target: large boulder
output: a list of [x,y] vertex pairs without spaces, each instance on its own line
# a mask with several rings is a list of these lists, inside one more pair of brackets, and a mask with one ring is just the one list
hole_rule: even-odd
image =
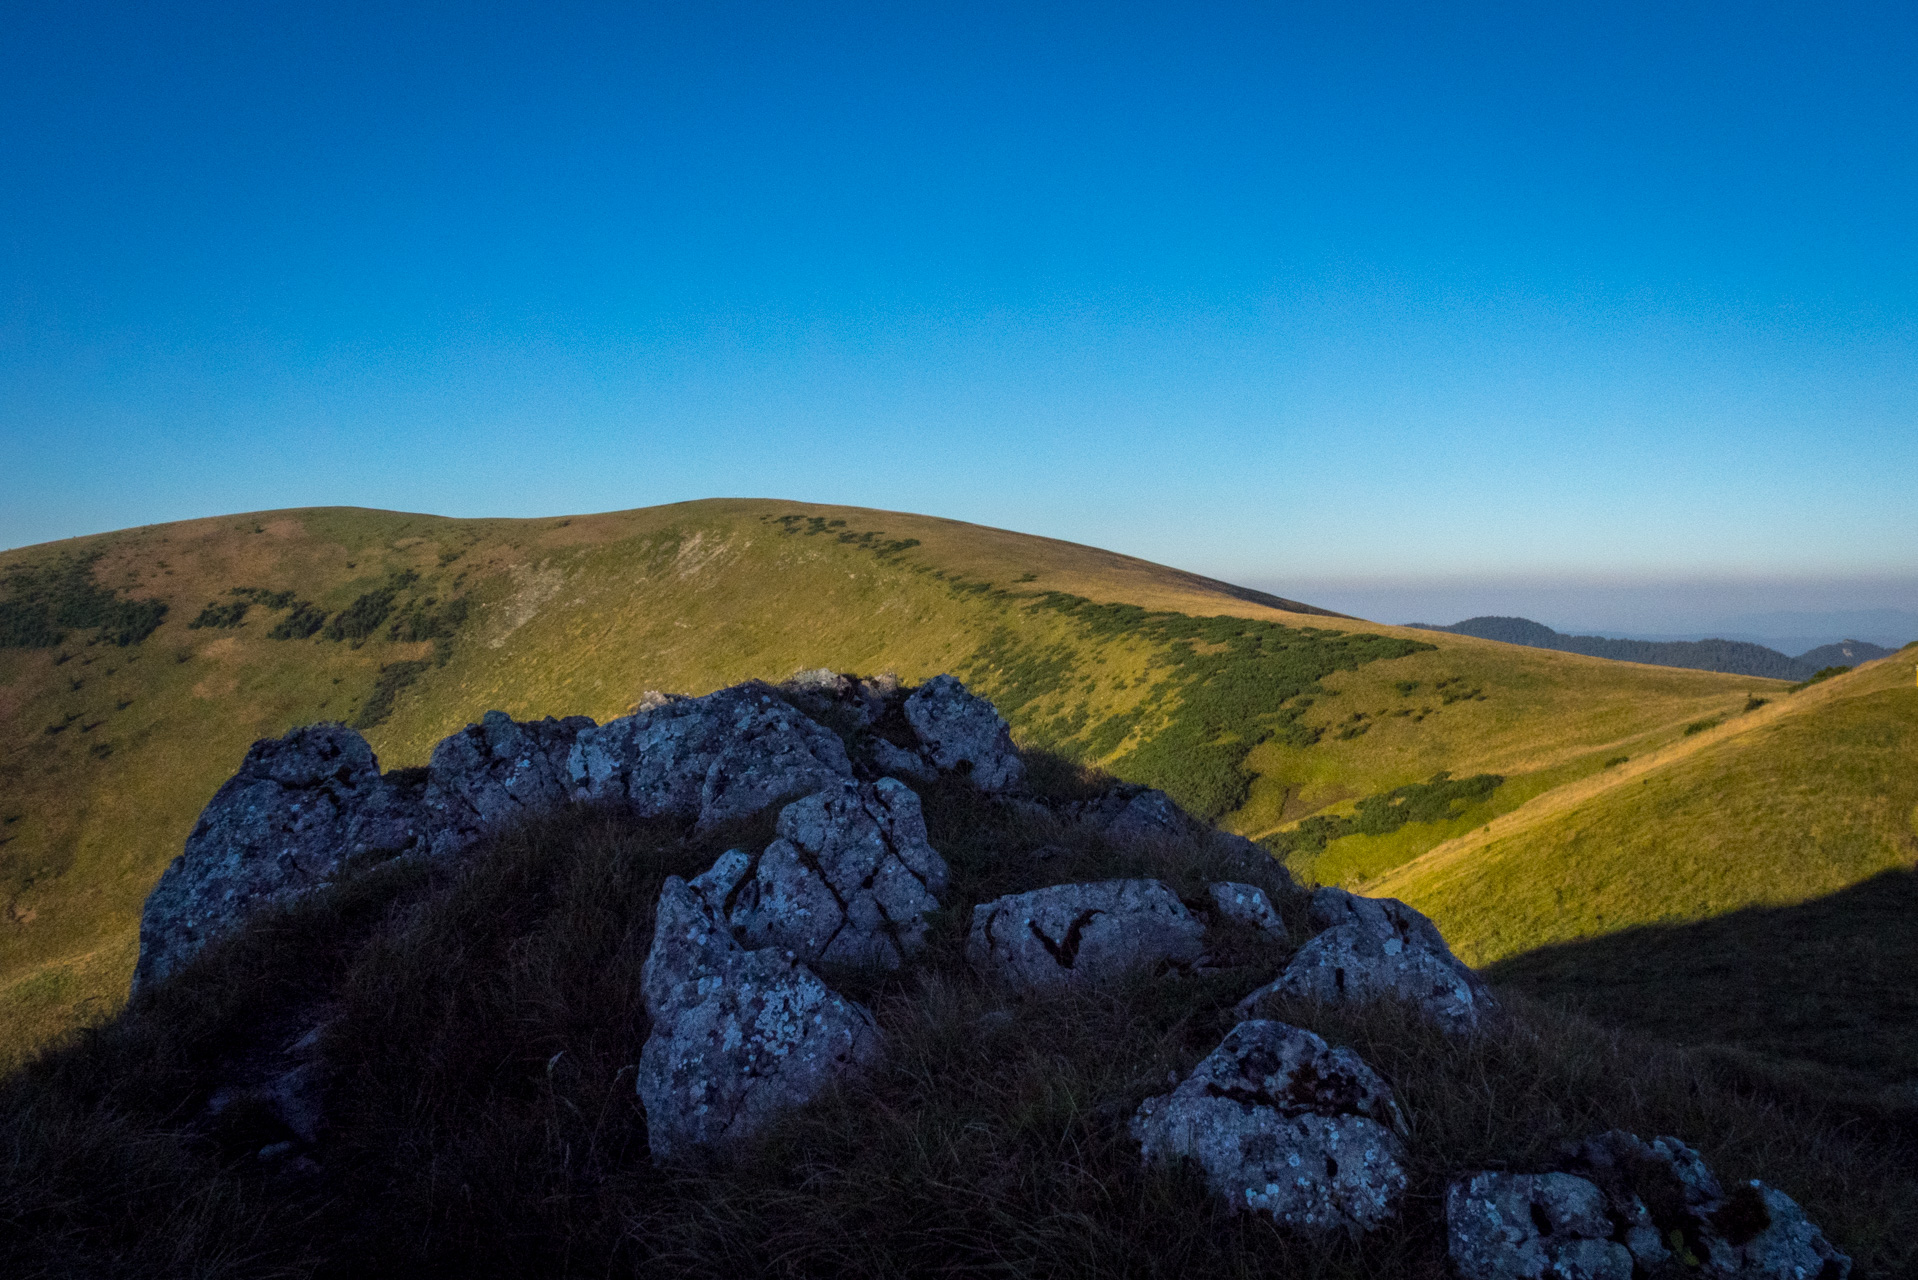
[[407,852],[421,847],[424,824],[419,784],[396,777],[383,777],[373,752],[361,735],[338,723],[320,723],[254,743],[237,771],[207,803],[180,856],[167,868],[145,902],[140,929],[140,954],[134,977],[136,991],[167,975],[209,942],[232,931],[261,907],[290,901],[324,884],[347,860],[360,855]]
[[920,755],[931,765],[944,772],[964,771],[981,790],[995,792],[1016,789],[1025,781],[1024,764],[1013,744],[1007,724],[991,703],[968,692],[962,683],[950,675],[938,675],[922,685],[905,699],[905,715],[920,743]]
[[779,814],[776,839],[757,858],[738,850],[728,852],[695,883],[721,908],[736,937],[748,947],[778,947],[805,961],[896,968],[923,944],[929,912],[937,909],[949,875],[945,861],[928,843],[918,797],[901,782],[884,777],[874,784],[838,783],[788,805]]
[[1846,1280],[1852,1260],[1835,1248],[1787,1194],[1755,1180],[1725,1190],[1696,1151],[1675,1137],[1660,1136],[1648,1143],[1625,1131],[1615,1130],[1593,1136],[1566,1149],[1560,1166],[1594,1184],[1603,1195],[1615,1238],[1625,1240],[1641,1270],[1649,1273],[1674,1265],[1720,1280]]
[[1407,1185],[1402,1145],[1393,1130],[1402,1124],[1388,1086],[1348,1048],[1333,1049],[1314,1033],[1276,1021],[1253,1020],[1242,1023],[1170,1093],[1145,1100],[1130,1123],[1146,1163],[1181,1158],[1197,1161],[1211,1189],[1239,1212],[1266,1212],[1287,1226],[1309,1233],[1371,1230],[1393,1216]]
[[1612,1241],[1613,1226],[1601,1190],[1590,1181],[1562,1172],[1532,1175],[1482,1171],[1454,1181],[1446,1190],[1445,1207],[1449,1254],[1462,1280],[1631,1280],[1635,1259],[1625,1244]]
[[854,777],[843,742],[836,734],[805,716],[764,683],[752,682],[696,698],[680,698],[579,733],[568,758],[568,771],[578,800],[624,804],[642,817],[675,816],[694,818],[705,828]]
[[713,901],[680,877],[669,877],[662,889],[653,943],[642,973],[642,994],[653,1026],[639,1061],[636,1088],[647,1115],[649,1148],[657,1159],[670,1160],[714,1153],[750,1137],[776,1116],[810,1101],[838,1079],[871,1063],[879,1043],[870,1014],[827,987],[809,968],[775,948],[745,949],[733,937]]
[[1389,997],[1415,1006],[1442,1029],[1456,1033],[1472,1031],[1497,1005],[1481,978],[1451,954],[1437,928],[1426,917],[1397,900],[1363,898],[1334,888],[1319,889],[1310,900],[1309,918],[1323,929],[1300,949],[1277,979],[1248,996],[1240,1007],[1249,1011],[1270,994],[1302,997],[1329,1004],[1364,1003]]
[[520,723],[498,710],[487,712],[479,725],[469,725],[438,743],[430,759],[424,805],[432,823],[431,850],[436,856],[461,852],[489,833],[528,815],[559,809],[571,800],[573,788],[567,764],[579,732],[595,727],[592,719],[580,716]]
[[1108,981],[1129,973],[1195,963],[1203,950],[1204,926],[1168,887],[1159,881],[1138,879],[1063,885],[1004,897],[975,906],[966,955],[973,967],[1014,987],[1037,990]]

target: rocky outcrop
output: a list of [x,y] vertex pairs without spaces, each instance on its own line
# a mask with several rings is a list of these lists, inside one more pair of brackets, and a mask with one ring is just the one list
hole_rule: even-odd
[[713,902],[680,877],[669,877],[661,893],[653,942],[642,975],[644,1001],[653,1025],[638,1065],[637,1092],[647,1114],[649,1148],[660,1161],[686,1158],[726,1148],[756,1133],[771,1119],[816,1097],[834,1081],[869,1064],[877,1053],[877,1035],[868,1012],[830,989],[807,967],[773,947],[749,950],[735,941]]
[[1156,880],[1114,880],[1096,883],[1063,885],[1004,897],[975,907],[966,954],[974,968],[1015,988],[1039,990],[1109,981],[1130,973],[1194,964],[1202,953],[1204,926],[1166,885]]
[[165,871],[143,908],[135,991],[163,977],[211,941],[235,930],[243,920],[266,906],[288,902],[320,886],[354,856],[410,851],[420,847],[425,826],[418,783],[382,776],[372,750],[358,733],[334,722],[294,729],[281,738],[256,741],[239,768],[208,803],[180,855]]
[[436,856],[460,853],[489,833],[532,814],[557,809],[570,801],[573,789],[567,763],[580,731],[594,728],[593,720],[579,716],[520,723],[498,710],[487,712],[479,725],[470,725],[441,741],[432,752],[424,803],[432,828],[430,848]]
[[1483,1172],[1453,1182],[1446,1191],[1445,1208],[1449,1254],[1463,1280],[1632,1280],[1633,1255],[1626,1245],[1611,1240],[1612,1228],[1601,1192],[1593,1183],[1563,1172],[1535,1175]]
[[896,968],[923,945],[928,913],[937,909],[948,880],[948,866],[928,842],[918,797],[901,782],[884,777],[875,784],[838,783],[784,807],[777,821],[778,838],[755,858],[739,850],[728,852],[697,882],[745,946],[781,948],[806,961]]
[[676,816],[695,818],[702,828],[759,811],[772,803],[799,797],[854,776],[842,739],[789,704],[768,685],[752,682],[696,698],[678,699],[580,732],[567,760],[574,796],[583,801],[620,804],[643,817]]
[[1146,1163],[1183,1157],[1198,1162],[1212,1190],[1239,1212],[1266,1212],[1287,1226],[1309,1233],[1370,1230],[1394,1216],[1407,1184],[1396,1106],[1387,1085],[1349,1049],[1333,1049],[1311,1032],[1279,1022],[1254,1019],[1241,1024],[1170,1093],[1145,1100],[1130,1125]]
[[1624,1131],[1609,1131],[1569,1147],[1556,1171],[1534,1175],[1482,1171],[1454,1180],[1445,1194],[1449,1250],[1462,1280],[1631,1280],[1632,1276],[1699,1275],[1714,1280],[1845,1280],[1851,1260],[1833,1247],[1790,1197],[1755,1180],[1726,1193],[1695,1150],[1675,1138],[1661,1137],[1647,1143]]
[[991,703],[970,693],[951,675],[939,675],[926,682],[905,699],[904,713],[920,743],[919,756],[939,771],[965,773],[980,790],[995,792],[1017,789],[1025,780],[1024,765],[1010,738],[1009,727]]
[[1277,979],[1248,996],[1240,1008],[1249,1011],[1268,995],[1294,996],[1331,1004],[1369,1002],[1389,997],[1415,1006],[1447,1032],[1471,1032],[1497,1005],[1478,975],[1453,956],[1436,927],[1421,914],[1397,900],[1365,898],[1328,887],[1313,893],[1308,918],[1322,929],[1300,949]]
[[1756,1180],[1725,1191],[1697,1152],[1675,1137],[1658,1137],[1647,1143],[1628,1132],[1612,1130],[1577,1143],[1565,1152],[1560,1167],[1593,1183],[1603,1195],[1616,1238],[1625,1239],[1643,1271],[1674,1264],[1719,1280],[1845,1280],[1852,1261],[1834,1248],[1789,1196]]

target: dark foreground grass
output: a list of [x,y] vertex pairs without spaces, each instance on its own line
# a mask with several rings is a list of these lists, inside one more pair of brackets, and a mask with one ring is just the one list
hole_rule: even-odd
[[[1355,1014],[1295,1005],[1265,1010],[1354,1047],[1394,1085],[1409,1122],[1412,1187],[1402,1222],[1365,1240],[1306,1241],[1223,1209],[1188,1169],[1142,1170],[1125,1122],[1139,1102],[1191,1068],[1234,1024],[1233,1003],[1281,965],[1293,943],[1218,932],[1219,972],[1144,979],[1108,990],[1017,1001],[977,981],[961,958],[971,904],[1001,893],[1080,878],[1151,873],[1191,895],[1222,874],[1280,887],[1274,867],[1229,864],[1200,844],[1118,852],[1046,815],[945,783],[924,792],[930,830],[954,869],[953,902],[911,973],[831,975],[876,1012],[889,1049],[881,1068],[790,1118],[723,1167],[654,1168],[632,1074],[648,1030],[638,988],[660,882],[702,870],[725,845],[766,839],[766,819],[695,841],[682,829],[575,811],[508,835],[458,873],[395,865],[371,869],[211,952],[118,1021],[47,1054],[0,1086],[0,1275],[14,1276],[682,1275],[1443,1276],[1439,1199],[1446,1178],[1469,1167],[1536,1167],[1558,1142],[1612,1126],[1685,1137],[1728,1179],[1761,1176],[1798,1198],[1870,1275],[1909,1274],[1918,1209],[1909,1135],[1886,1118],[1839,1111],[1802,1084],[1742,1064],[1635,1042],[1519,996],[1502,1026],[1473,1038],[1450,1041],[1390,1006]],[[307,1164],[257,1155],[285,1135],[244,1106],[207,1120],[207,1097],[315,1017],[325,1017],[327,1127]],[[1055,765],[1042,775],[1061,794],[1090,784]]]

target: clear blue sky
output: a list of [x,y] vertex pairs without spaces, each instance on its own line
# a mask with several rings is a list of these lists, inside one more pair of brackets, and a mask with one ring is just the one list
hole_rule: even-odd
[[9,4],[0,40],[0,546],[223,511],[339,502],[467,515],[559,514],[719,495],[775,496],[911,509],[1072,538],[1252,582],[1918,575],[1918,12],[1912,5],[1002,6],[927,5],[388,6]]

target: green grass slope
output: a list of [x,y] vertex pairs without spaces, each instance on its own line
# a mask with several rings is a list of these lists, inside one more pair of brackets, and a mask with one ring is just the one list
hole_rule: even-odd
[[1918,1083],[1918,1003],[1909,989],[1918,943],[1912,872],[1918,861],[1918,698],[1912,649],[1793,693],[1585,783],[1566,787],[1396,870],[1377,886],[1430,912],[1466,957],[1508,985],[1572,1000],[1586,1009],[1681,1042],[1719,1042],[1871,1076],[1880,1083]]
[[[915,515],[770,501],[722,500],[570,518],[481,522],[347,508],[276,512],[152,526],[0,555],[0,804],[0,1057],[16,1057],[68,1028],[109,1015],[124,999],[144,896],[252,740],[323,718],[361,725],[386,767],[422,764],[437,739],[495,707],[519,716],[624,714],[648,688],[692,693],[817,666],[918,678],[952,670],[1002,706],[1020,741],[1166,788],[1188,808],[1279,847],[1300,875],[1360,885],[1541,793],[1603,773],[1606,759],[1662,750],[1699,719],[1732,715],[1769,682],[1624,664],[1368,624],[1098,549]],[[1501,780],[1463,797],[1399,794],[1439,774]]]

